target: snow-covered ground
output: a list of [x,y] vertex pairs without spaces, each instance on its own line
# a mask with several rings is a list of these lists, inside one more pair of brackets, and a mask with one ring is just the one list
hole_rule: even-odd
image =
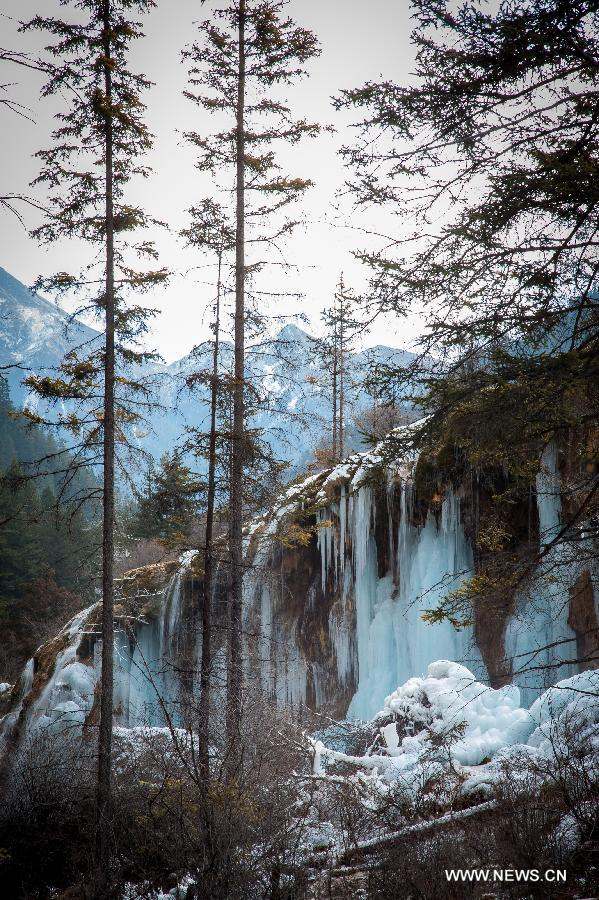
[[[370,729],[373,740],[368,750],[357,756],[319,740],[307,737],[314,750],[313,772],[305,777],[311,793],[298,785],[298,808],[306,815],[305,803],[313,808],[306,821],[298,859],[334,869],[348,848],[340,825],[326,815],[326,802],[317,792],[333,788],[328,802],[334,804],[340,795],[334,792],[343,784],[355,786],[370,822],[379,822],[363,840],[350,842],[352,851],[367,851],[422,833],[424,841],[431,841],[441,828],[498,810],[494,787],[508,770],[514,795],[533,791],[540,797],[544,782],[554,779],[563,757],[587,767],[591,779],[599,777],[599,670],[585,672],[559,682],[526,709],[521,705],[519,688],[509,685],[496,691],[477,681],[465,666],[442,659],[429,665],[426,677],[409,679],[387,697],[384,707],[369,723],[346,723],[349,728]],[[593,818],[591,808],[561,814],[555,838],[566,853],[581,843],[581,821]],[[386,830],[377,815],[393,793],[415,803],[416,817],[392,831]],[[419,806],[423,785],[432,778],[440,785],[446,778],[446,795],[436,793],[441,803],[432,817]],[[189,881],[185,879],[167,893],[155,893],[155,900],[184,898]],[[148,740],[148,731],[131,730],[126,741]],[[126,900],[136,900],[145,895],[139,886],[131,885]],[[344,724],[339,722],[337,735],[343,734]],[[590,807],[588,797],[581,804]]]

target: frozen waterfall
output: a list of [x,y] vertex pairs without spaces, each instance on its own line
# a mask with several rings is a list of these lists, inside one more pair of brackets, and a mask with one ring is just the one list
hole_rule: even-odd
[[[244,587],[243,615],[246,685],[279,704],[297,710],[304,706],[366,720],[382,709],[386,697],[411,677],[424,677],[430,663],[443,659],[465,664],[481,681],[489,680],[471,626],[456,630],[448,620],[430,624],[422,618],[474,571],[473,551],[461,520],[464,490],[448,487],[427,506],[416,493],[410,464],[389,466],[374,454],[356,454],[332,471],[320,472],[291,487],[266,515],[252,523],[245,536],[248,563]],[[173,723],[180,724],[182,700],[191,698],[197,687],[202,645],[192,571],[195,551],[189,551],[153,581],[148,567],[123,578],[123,611],[115,637],[115,719],[119,725],[164,725],[166,709]],[[525,595],[516,599],[516,608],[506,627],[504,648],[528,703],[550,684],[575,673],[570,663],[577,636],[568,623],[568,587],[581,573],[568,565],[565,546],[555,539],[561,527],[560,483],[555,449],[544,453],[536,489],[541,547],[548,548]],[[55,730],[84,724],[93,713],[101,654],[97,606],[78,615],[29,663],[0,729],[0,739],[9,741],[22,732],[34,733],[40,724]],[[226,656],[225,628],[219,628],[213,649],[222,690]],[[308,539],[293,546],[279,540],[287,525],[303,521]],[[216,615],[226,615],[225,584],[215,585]]]
[[[413,486],[408,478],[400,483],[400,519],[396,534],[389,533],[390,569],[381,576],[374,530],[377,516],[385,513],[377,508],[374,489],[366,483],[348,495],[343,488],[337,505],[320,513],[323,525],[319,534],[323,585],[342,577],[342,594],[348,607],[352,589],[355,608],[355,642],[357,650],[357,689],[350,704],[347,716],[368,719],[381,708],[387,695],[409,677],[423,675],[430,663],[437,659],[467,660],[480,669],[480,655],[474,650],[471,629],[456,631],[450,623],[426,624],[421,614],[435,605],[447,591],[455,588],[472,570],[472,553],[461,524],[459,499],[449,490],[441,507],[439,519],[430,511],[422,528],[413,524],[411,513]],[[335,649],[340,677],[348,671],[348,621],[344,629],[336,621],[330,635]],[[339,526],[327,524],[331,519]],[[390,520],[386,529],[394,527]]]
[[536,496],[539,521],[539,538],[541,549],[548,548],[537,570],[531,587],[524,596],[518,599],[516,612],[509,622],[506,633],[506,655],[513,660],[514,681],[521,687],[526,702],[530,702],[540,693],[558,681],[576,675],[577,667],[565,661],[576,657],[576,634],[568,625],[569,605],[568,586],[574,582],[579,571],[578,567],[569,561],[567,548],[560,542],[548,547],[561,531],[561,513],[560,478],[557,462],[556,446],[548,446],[542,457],[540,470],[536,480]]

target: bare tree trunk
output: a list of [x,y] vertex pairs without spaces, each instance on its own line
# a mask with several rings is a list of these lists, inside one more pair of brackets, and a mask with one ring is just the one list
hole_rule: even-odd
[[245,0],[239,0],[238,13],[238,85],[236,120],[236,230],[234,352],[233,422],[230,498],[230,572],[229,660],[227,694],[227,735],[231,749],[237,740],[241,716],[242,686],[242,635],[241,630],[243,571],[243,541],[242,528],[243,506],[243,473],[245,448],[244,371],[244,317],[245,260],[244,249],[245,201],[245,144],[244,121],[245,91]]
[[110,0],[104,0],[103,9],[104,39],[104,79],[106,112],[105,133],[105,225],[106,229],[105,312],[104,404],[103,417],[103,516],[102,549],[102,655],[100,713],[98,748],[95,879],[97,896],[101,898],[107,895],[109,884],[111,812],[111,759],[113,712],[114,599],[114,466],[115,444],[115,322],[113,168],[112,75],[110,64],[111,50],[110,30],[111,17]]
[[333,367],[332,376],[332,455],[334,460],[337,461],[338,441],[337,411],[338,375],[338,343],[337,324],[335,320],[333,327],[333,358],[332,363]]
[[204,575],[202,605],[202,653],[201,660],[198,734],[198,753],[200,776],[206,784],[209,776],[209,730],[211,658],[211,609],[213,574],[213,535],[215,492],[216,450],[216,428],[219,368],[220,310],[222,253],[219,253],[215,315],[211,394],[207,504],[204,555]]
[[345,397],[344,393],[345,385],[345,345],[344,322],[345,312],[343,294],[344,287],[341,279],[340,304],[339,333],[339,440],[339,460],[342,460],[344,455],[344,405]]

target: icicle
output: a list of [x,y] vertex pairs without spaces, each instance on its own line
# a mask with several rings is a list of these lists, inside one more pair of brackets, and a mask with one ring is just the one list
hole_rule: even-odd
[[272,668],[273,644],[272,622],[273,614],[271,594],[267,584],[262,584],[260,592],[260,673],[262,689],[269,696],[272,692],[271,688]]
[[[400,519],[397,538],[396,558],[386,576],[378,579],[376,549],[372,532],[373,507],[369,488],[361,487],[356,498],[352,540],[355,548],[356,635],[359,673],[358,688],[347,713],[352,717],[365,718],[375,714],[394,687],[414,675],[424,675],[429,663],[440,658],[463,660],[471,645],[471,632],[458,632],[447,622],[430,625],[421,619],[427,608],[434,608],[446,592],[455,588],[472,568],[472,554],[460,522],[459,501],[450,490],[444,500],[439,527],[433,514],[429,513],[424,527],[419,529],[411,523],[412,485],[404,480],[400,487]],[[479,655],[474,652],[474,662],[480,667]]]
[[346,489],[345,484],[343,484],[340,491],[339,514],[339,560],[340,572],[343,573],[345,568],[346,538],[347,506]]
[[324,520],[324,510],[317,510],[317,544],[321,561],[321,583],[323,594],[326,587],[327,568],[326,563],[326,554],[325,543],[326,537],[324,533],[325,530],[322,524]]
[[[371,534],[371,526],[373,513],[372,492],[370,486],[361,486],[353,496],[353,515],[350,523],[352,544],[354,559],[354,587],[356,618],[356,643],[358,662],[358,689],[350,705],[349,715],[356,717],[363,717],[368,714],[373,687],[372,682],[372,623],[377,590],[377,568],[376,549]],[[379,646],[378,651],[384,652]]]
[[[569,603],[568,587],[573,584],[580,570],[570,559],[567,548],[560,541],[545,554],[526,597],[519,598],[516,613],[508,625],[506,633],[506,653],[514,658],[515,680],[528,695],[525,700],[529,701],[555,682],[576,673],[576,666],[566,662],[576,656],[575,632],[568,626]],[[539,524],[539,541],[541,548],[546,547],[559,534],[561,522],[560,478],[555,445],[550,445],[543,453],[540,470],[536,479],[536,493]],[[530,666],[534,667],[529,673],[525,670]]]

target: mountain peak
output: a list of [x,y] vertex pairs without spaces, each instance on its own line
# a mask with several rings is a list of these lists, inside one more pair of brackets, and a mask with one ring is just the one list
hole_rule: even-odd
[[38,307],[42,309],[46,312],[55,316],[64,314],[58,307],[39,295],[12,275],[0,265],[0,303],[6,303],[6,301],[10,301],[12,305],[29,308]]
[[9,383],[12,398],[17,406],[24,404],[29,391],[23,383],[24,370],[40,372],[55,367],[69,349],[95,337],[99,333],[76,319],[71,320],[68,313],[55,304],[36,293],[0,266],[0,364],[11,367],[6,370],[6,378]]
[[305,343],[312,340],[308,333],[293,323],[288,323],[282,328],[276,336],[275,341],[300,342]]

